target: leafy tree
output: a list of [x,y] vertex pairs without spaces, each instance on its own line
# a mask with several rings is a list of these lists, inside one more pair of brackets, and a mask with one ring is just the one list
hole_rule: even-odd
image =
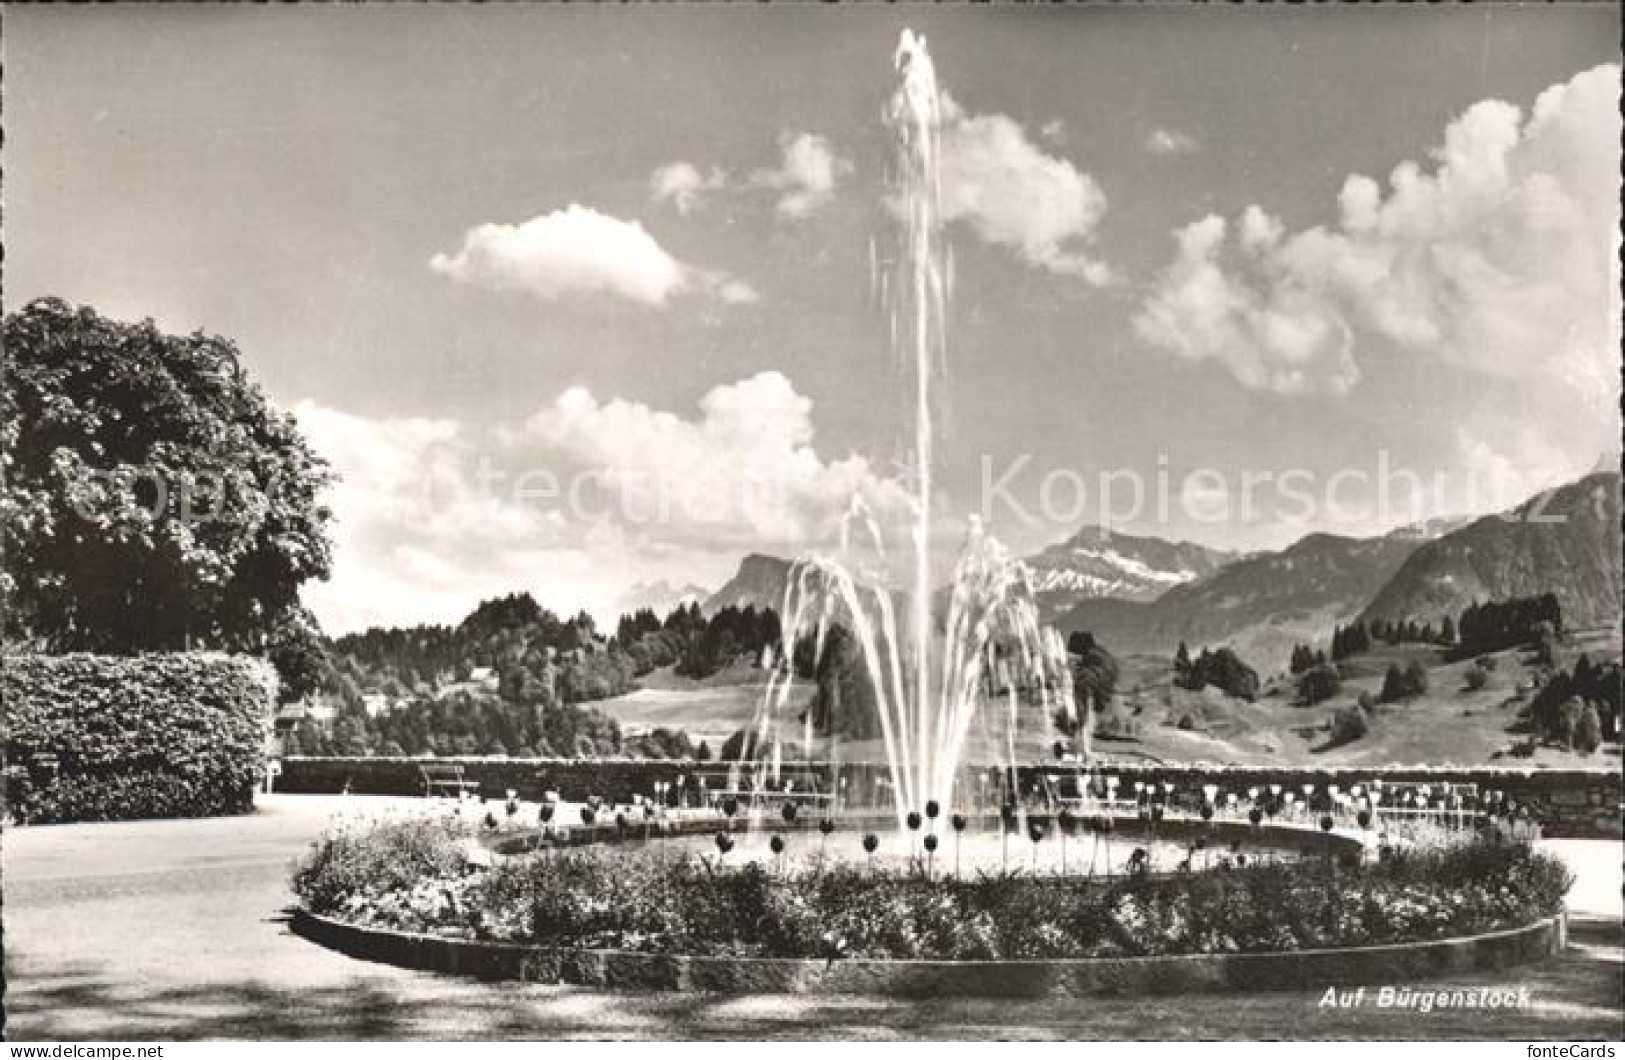
[[[863,661],[857,639],[842,624],[831,624],[826,634],[822,654],[817,660],[814,676],[816,690],[809,706],[814,730],[821,735],[837,735],[850,739],[870,739],[880,734],[878,710],[873,684]],[[729,760],[726,744],[722,752],[724,760]]]
[[1396,702],[1405,698],[1405,680],[1403,672],[1398,665],[1391,663],[1386,671],[1381,688],[1380,697],[1381,701],[1387,703]]
[[1531,699],[1528,711],[1530,721],[1537,732],[1550,738],[1559,738],[1561,709],[1564,703],[1576,694],[1570,673],[1560,670],[1552,674]]
[[301,585],[330,573],[329,513],[317,496],[333,480],[324,462],[306,445],[292,417],[274,410],[243,368],[232,341],[199,333],[181,337],[162,334],[151,321],[127,325],[48,297],[30,303],[3,321],[7,368],[0,386],[0,450],[4,455],[0,508],[6,569],[0,580],[8,597],[7,632],[54,651],[79,649],[121,653],[199,646],[260,651],[279,622],[296,609]]
[[1548,593],[1538,596],[1472,604],[1462,612],[1456,624],[1457,651],[1461,655],[1470,655],[1524,645],[1538,645],[1543,636],[1554,638],[1563,631],[1562,609],[1554,593]]
[[1358,706],[1339,708],[1333,716],[1329,742],[1332,747],[1341,746],[1364,737],[1369,732],[1369,721],[1366,711]]
[[1595,704],[1587,702],[1577,725],[1573,744],[1574,748],[1584,754],[1590,754],[1596,751],[1601,745],[1603,737],[1600,714]]
[[1396,664],[1391,664],[1385,674],[1380,696],[1382,702],[1398,702],[1411,699],[1426,693],[1428,686],[1428,679],[1426,671],[1419,661],[1413,661],[1402,669]]
[[1293,675],[1300,675],[1313,665],[1313,652],[1304,644],[1295,644],[1292,649],[1289,665],[1289,672]]
[[755,732],[746,728],[741,728],[728,737],[720,750],[720,761],[727,762],[754,760],[757,756],[757,740]]
[[1370,651],[1372,642],[1374,625],[1357,622],[1347,627],[1335,627],[1332,639],[1331,660],[1335,662]]
[[1408,697],[1420,696],[1428,692],[1429,682],[1427,670],[1419,660],[1412,660],[1405,669],[1405,681]]
[[733,605],[723,608],[707,620],[698,616],[697,605],[689,605],[692,611],[681,607],[670,617],[663,633],[677,637],[682,645],[676,670],[679,674],[697,679],[707,677],[743,658],[754,662],[762,659],[766,648],[777,645],[781,635],[778,617],[770,608],[759,612],[752,605],[741,609]]
[[1174,670],[1177,678],[1182,679],[1187,678],[1191,667],[1191,660],[1186,643],[1182,639],[1178,645],[1174,660]]
[[[274,621],[266,647],[266,654],[279,676],[279,700],[284,703],[295,702],[316,694],[328,678],[330,666],[319,627],[314,617],[302,607],[295,606],[287,610]],[[346,700],[346,706],[359,706],[358,692],[353,702]],[[353,683],[348,687],[354,691]]]
[[367,746],[364,734],[363,722],[350,715],[345,715],[337,719],[334,726],[332,744],[333,754],[349,757],[359,757],[367,754]]
[[1580,730],[1585,714],[1585,704],[1578,697],[1570,696],[1559,706],[1556,736],[1560,743],[1572,749],[1578,748],[1580,740]]
[[320,726],[307,719],[298,723],[293,735],[296,739],[302,754],[312,756],[324,756],[332,753],[332,745],[327,735]]
[[1214,651],[1203,650],[1192,665],[1190,674],[1183,686],[1193,690],[1198,690],[1212,684],[1230,696],[1251,702],[1257,697],[1260,685],[1257,673],[1243,662],[1231,648],[1222,647]]
[[1107,709],[1115,692],[1120,675],[1119,665],[1111,653],[1088,632],[1078,631],[1068,636],[1067,649],[1071,663],[1076,704],[1080,718],[1086,718],[1091,709],[1098,714]]
[[1533,642],[1535,649],[1537,662],[1546,666],[1554,666],[1556,661],[1555,657],[1557,634],[1554,624],[1548,620],[1543,620],[1536,623],[1533,632]]

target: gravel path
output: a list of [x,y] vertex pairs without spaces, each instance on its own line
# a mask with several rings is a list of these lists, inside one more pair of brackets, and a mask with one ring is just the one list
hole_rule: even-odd
[[400,811],[401,800],[272,796],[250,817],[9,829],[3,839],[8,1038],[16,1040],[255,1038],[860,1038],[1133,1038],[1148,1032],[1188,1038],[1426,1038],[1574,1039],[1625,1034],[1619,904],[1620,844],[1564,844],[1560,852],[1581,871],[1576,896],[1605,908],[1613,895],[1612,919],[1576,921],[1571,950],[1562,957],[1502,975],[1461,977],[1432,987],[1528,985],[1534,1004],[1523,1011],[1435,1010],[1431,1013],[1321,1009],[1317,991],[1223,998],[1106,999],[1075,1003],[903,1002],[869,998],[712,997],[699,995],[620,996],[566,987],[478,983],[362,962],[328,951],[290,934],[286,922],[288,869],[336,812],[376,814]]

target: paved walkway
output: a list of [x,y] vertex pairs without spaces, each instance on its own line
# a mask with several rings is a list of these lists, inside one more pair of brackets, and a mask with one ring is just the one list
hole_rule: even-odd
[[264,800],[260,812],[246,818],[59,826],[11,830],[3,837],[8,1038],[15,1040],[255,1038],[918,1038],[1132,1038],[1150,1032],[1188,1038],[1425,1038],[1576,1039],[1624,1034],[1622,939],[1618,917],[1620,844],[1568,844],[1561,852],[1582,870],[1577,896],[1614,911],[1612,920],[1576,920],[1567,955],[1501,975],[1466,976],[1416,987],[1528,986],[1534,1005],[1522,1011],[1435,1010],[1431,1013],[1320,1009],[1318,991],[1247,996],[1093,1000],[1079,1003],[901,1002],[870,998],[715,997],[698,995],[613,995],[566,987],[481,983],[360,962],[290,935],[286,922],[288,869],[337,810],[382,810],[385,800],[281,796]]

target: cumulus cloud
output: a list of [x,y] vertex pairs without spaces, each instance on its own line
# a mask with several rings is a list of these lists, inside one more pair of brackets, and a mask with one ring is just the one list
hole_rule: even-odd
[[677,162],[657,168],[650,178],[651,196],[656,203],[671,202],[680,214],[686,216],[701,205],[703,197],[710,193],[724,189],[729,182],[725,170],[715,167],[704,173],[691,163]]
[[1111,270],[1086,252],[1108,201],[1095,180],[1066,160],[1049,154],[1033,143],[1019,123],[1001,114],[971,115],[946,98],[941,136],[942,202],[945,217],[965,223],[984,241],[1012,249],[1029,264],[1058,274],[1075,276],[1095,285],[1110,282]]
[[1148,133],[1144,143],[1144,148],[1151,153],[1169,155],[1195,152],[1199,146],[1195,138],[1186,133],[1159,127]]
[[429,263],[432,270],[461,283],[505,291],[522,291],[544,299],[590,295],[611,295],[649,306],[663,306],[675,295],[691,292],[714,296],[730,303],[755,299],[747,284],[718,270],[697,269],[674,258],[638,222],[622,220],[578,204],[516,224],[485,224],[469,230],[456,254],[436,254]]
[[1237,243],[1263,260],[1268,281],[1254,284],[1226,270],[1220,256],[1226,245],[1227,224],[1221,217],[1210,215],[1176,233],[1177,256],[1134,321],[1140,336],[1189,360],[1218,359],[1244,386],[1286,394],[1317,390],[1346,391],[1360,378],[1352,353],[1352,333],[1343,318],[1316,293],[1271,266],[1265,252],[1275,244],[1275,223],[1254,208],[1244,215]]
[[1145,340],[1188,360],[1216,360],[1248,387],[1287,393],[1348,390],[1357,381],[1372,344],[1437,359],[1506,380],[1536,378],[1565,387],[1601,409],[1613,407],[1617,383],[1609,334],[1617,279],[1619,67],[1596,67],[1542,93],[1527,117],[1514,105],[1493,100],[1476,104],[1449,125],[1429,167],[1408,160],[1392,170],[1386,190],[1362,174],[1348,177],[1338,198],[1338,223],[1288,234],[1282,223],[1255,204],[1233,228],[1218,216],[1201,219],[1176,233],[1177,253],[1136,315],[1135,328]]
[[771,189],[778,193],[775,209],[783,217],[798,220],[813,214],[832,201],[837,184],[852,171],[852,164],[835,153],[828,140],[814,133],[781,133],[780,146],[781,159],[777,166],[756,170],[750,180],[756,186]]
[[342,479],[329,496],[337,520],[333,580],[308,589],[307,600],[331,632],[380,623],[453,621],[481,597],[527,588],[552,607],[603,612],[636,580],[721,585],[745,551],[761,550],[787,556],[835,543],[839,519],[857,495],[886,517],[901,513],[908,500],[862,457],[826,458],[814,445],[813,404],[780,373],[768,372],[714,388],[687,414],[571,388],[525,421],[475,425],[445,419],[369,418],[305,402],[294,413],[314,448],[330,460]]
[[1525,423],[1509,429],[1499,428],[1492,439],[1466,427],[1457,426],[1454,433],[1456,466],[1460,468],[1441,500],[1440,508],[1460,512],[1492,512],[1508,510],[1538,493],[1572,480],[1589,469],[1586,461],[1573,458],[1564,448]]
[[452,420],[419,418],[367,418],[303,401],[293,410],[301,429],[314,448],[331,462],[340,479],[326,497],[335,514],[333,578],[305,587],[304,597],[331,634],[372,625],[455,621],[483,596],[532,585],[544,572],[553,591],[588,590],[590,566],[578,546],[562,541],[548,512],[480,488],[477,472],[479,444],[467,427]]

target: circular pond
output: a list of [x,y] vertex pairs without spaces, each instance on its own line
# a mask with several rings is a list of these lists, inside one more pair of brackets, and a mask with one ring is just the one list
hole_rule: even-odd
[[[1295,860],[1302,850],[1298,845],[1249,839],[1241,840],[1218,835],[1175,838],[1122,832],[1109,835],[1081,830],[1068,837],[1049,827],[1037,842],[1018,832],[1001,833],[997,828],[934,835],[935,851],[927,849],[933,835],[893,829],[862,832],[842,828],[826,837],[815,831],[719,831],[651,840],[664,846],[735,866],[755,862],[776,870],[798,871],[821,861],[894,871],[921,867],[940,874],[968,875],[1017,870],[1042,874],[1121,875],[1140,870],[1155,873],[1216,868],[1227,864]],[[728,849],[724,854],[716,839],[726,834]]]

